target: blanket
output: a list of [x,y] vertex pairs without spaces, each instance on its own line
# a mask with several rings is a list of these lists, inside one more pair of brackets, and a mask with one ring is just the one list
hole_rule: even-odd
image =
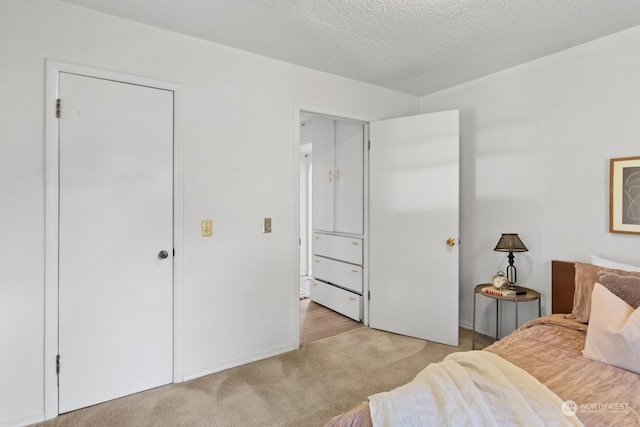
[[563,407],[563,401],[545,386],[525,371],[492,353],[483,351],[470,351],[451,354],[441,362],[430,364],[410,382],[392,391],[373,395],[368,398],[373,426],[416,426],[439,425],[472,426],[582,426],[580,420],[572,413],[571,408]]

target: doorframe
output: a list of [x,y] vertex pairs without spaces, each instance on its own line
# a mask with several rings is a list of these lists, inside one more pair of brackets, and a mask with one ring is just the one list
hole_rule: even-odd
[[44,410],[45,420],[58,416],[58,380],[56,370],[56,358],[58,351],[59,302],[58,298],[59,284],[58,277],[59,239],[59,122],[56,116],[56,101],[59,96],[59,77],[61,72],[172,91],[174,95],[173,160],[174,173],[173,184],[173,241],[175,252],[173,262],[173,383],[183,382],[183,249],[184,245],[183,224],[183,152],[182,129],[182,84],[140,76],[47,59],[45,65],[45,137],[44,182],[45,186],[44,297]]
[[[300,117],[302,112],[333,117],[337,119],[355,120],[365,123],[365,142],[369,137],[368,126],[370,122],[379,119],[362,113],[348,112],[330,107],[295,102],[293,116],[293,174],[294,226],[293,257],[295,261],[292,281],[293,285],[295,323],[294,328],[295,348],[300,348],[300,318],[299,307],[300,301],[299,297],[300,291],[300,248],[299,244],[300,222]],[[364,195],[365,211],[363,227],[364,235],[368,236],[368,160],[366,159],[364,165]],[[368,326],[368,301],[365,296],[368,290],[368,268],[365,268],[363,293],[363,323]],[[364,248],[364,265],[368,267],[368,237],[366,237]]]

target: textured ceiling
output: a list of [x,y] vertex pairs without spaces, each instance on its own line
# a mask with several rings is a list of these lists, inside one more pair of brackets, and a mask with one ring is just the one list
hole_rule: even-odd
[[411,94],[422,96],[563,50],[624,29],[640,25],[640,0],[108,0],[62,0],[70,3],[150,25],[208,40],[265,56]]

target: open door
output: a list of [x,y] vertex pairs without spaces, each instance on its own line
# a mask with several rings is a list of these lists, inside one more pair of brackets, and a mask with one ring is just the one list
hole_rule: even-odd
[[451,345],[458,346],[458,302],[459,286],[458,279],[459,187],[459,114],[457,110],[379,121],[370,123],[369,216],[369,327]]

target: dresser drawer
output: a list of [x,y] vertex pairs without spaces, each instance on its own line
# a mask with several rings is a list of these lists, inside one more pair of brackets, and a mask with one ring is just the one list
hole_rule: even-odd
[[361,239],[318,233],[314,233],[313,244],[313,254],[360,265],[362,265],[363,261],[363,240]]
[[312,280],[310,288],[310,299],[322,305],[357,321],[360,321],[362,316],[362,296],[318,280]]
[[335,284],[361,294],[363,285],[362,274],[362,267],[360,266],[347,263],[315,255],[313,257],[313,277]]

